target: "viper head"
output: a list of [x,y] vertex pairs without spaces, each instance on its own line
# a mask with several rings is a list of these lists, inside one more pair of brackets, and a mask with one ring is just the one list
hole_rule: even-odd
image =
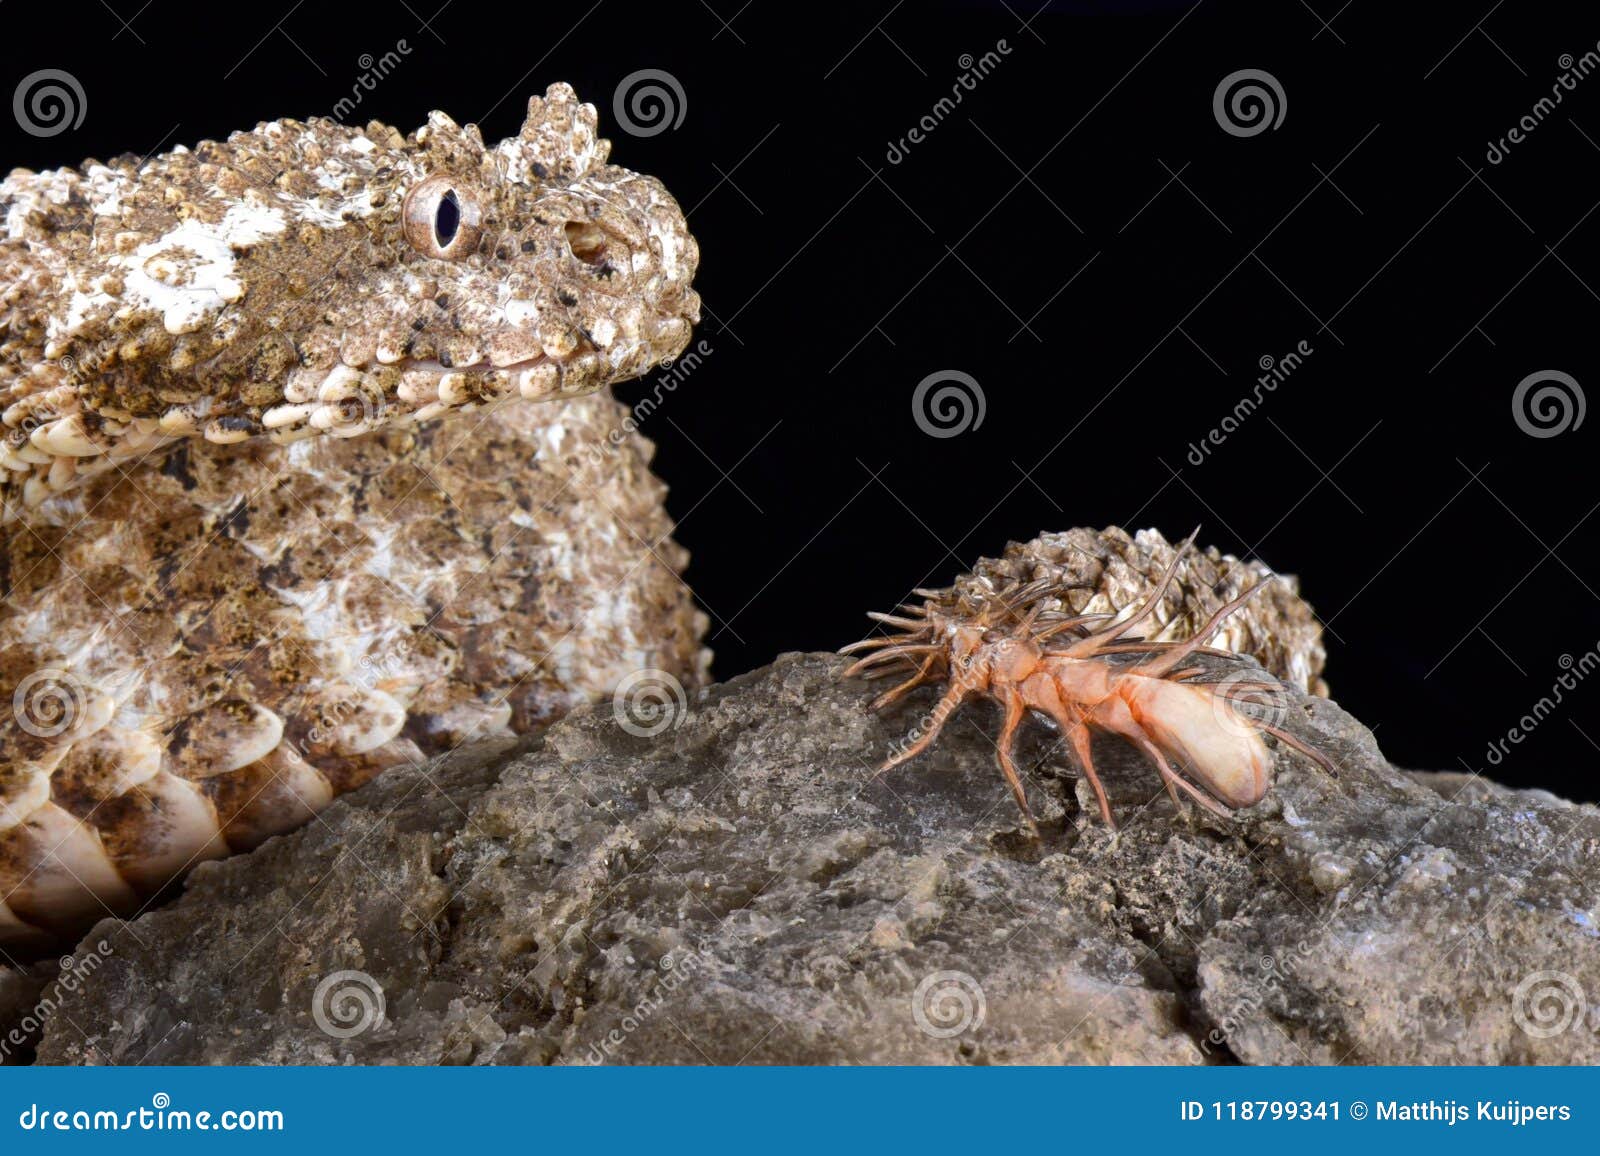
[[[659,181],[608,163],[610,143],[597,135],[597,111],[558,83],[530,103],[519,134],[493,145],[439,112],[409,136],[375,122],[361,130],[329,120],[279,121],[139,163],[131,158],[41,177],[55,180],[92,206],[87,234],[65,237],[80,249],[64,256],[59,274],[41,257],[39,275],[57,294],[32,368],[6,391],[0,435],[0,479],[30,507],[90,476],[189,436],[227,444],[261,436],[282,442],[325,434],[348,437],[515,399],[571,396],[642,374],[684,349],[700,308],[692,286],[699,255],[682,211]],[[58,229],[37,250],[54,260],[64,235]]]
[[699,256],[680,209],[658,180],[606,163],[610,144],[596,135],[597,113],[563,84],[530,101],[527,120],[517,136],[487,147],[473,126],[461,127],[439,112],[396,148],[389,165],[394,180],[367,231],[375,250],[354,296],[335,303],[301,340],[302,360],[286,381],[284,406],[261,416],[273,429],[325,428],[348,435],[410,413],[425,417],[510,396],[533,398],[580,393],[639,374],[682,351],[700,311],[691,283]]

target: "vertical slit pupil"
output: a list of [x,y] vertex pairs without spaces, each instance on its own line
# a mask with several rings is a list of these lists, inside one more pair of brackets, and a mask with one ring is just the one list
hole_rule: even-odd
[[435,236],[440,248],[448,247],[458,233],[461,217],[460,202],[454,189],[447,191],[438,204],[435,216]]

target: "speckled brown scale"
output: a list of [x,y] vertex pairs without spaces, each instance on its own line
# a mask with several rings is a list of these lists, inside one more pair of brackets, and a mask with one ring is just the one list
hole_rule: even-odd
[[708,677],[704,624],[680,578],[684,566],[643,441],[605,388],[679,353],[698,314],[695,244],[676,205],[658,182],[610,165],[593,110],[560,84],[532,102],[520,135],[493,146],[436,112],[418,133],[285,120],[148,161],[129,158],[0,181],[0,704],[0,949],[41,950],[105,914],[131,912],[194,862],[247,848],[306,821],[332,798],[381,772],[472,740],[524,731],[604,693],[633,671],[656,667],[692,686]]

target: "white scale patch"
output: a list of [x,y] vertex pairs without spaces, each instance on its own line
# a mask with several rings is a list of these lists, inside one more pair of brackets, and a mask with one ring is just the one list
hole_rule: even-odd
[[[235,277],[234,247],[246,247],[285,230],[284,214],[276,207],[248,199],[230,206],[221,221],[210,223],[189,219],[162,237],[139,246],[131,255],[113,258],[111,263],[127,270],[122,306],[162,313],[165,327],[172,334],[193,332],[226,304],[239,299],[244,288]],[[84,312],[75,308],[70,311],[80,316]]]
[[239,300],[246,288],[234,277],[234,247],[244,248],[285,230],[285,219],[278,208],[254,199],[232,204],[220,221],[186,221],[164,236],[146,243],[127,255],[110,258],[109,265],[126,273],[121,297],[116,298],[92,283],[76,283],[60,321],[51,323],[51,338],[74,336],[89,316],[103,307],[158,312],[168,333],[193,333],[225,305]]
[[6,236],[15,239],[25,237],[27,230],[27,218],[31,213],[44,212],[48,204],[62,205],[66,203],[76,183],[76,176],[65,170],[56,170],[40,174],[26,174],[0,182],[0,200],[12,200],[6,216]]
[[504,315],[508,322],[514,325],[537,325],[541,313],[535,301],[528,299],[512,298],[505,302],[503,308]]

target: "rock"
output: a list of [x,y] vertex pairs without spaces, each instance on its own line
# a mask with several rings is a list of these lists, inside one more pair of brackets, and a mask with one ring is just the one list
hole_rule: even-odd
[[394,770],[334,803],[313,823],[246,856],[199,866],[180,899],[127,925],[104,921],[90,934],[110,946],[103,965],[50,1017],[37,1057],[47,1063],[1443,1063],[1600,1063],[1600,1036],[1588,1005],[1600,992],[1595,910],[1600,811],[1526,793],[1439,793],[1386,763],[1366,729],[1329,700],[1296,694],[1282,725],[1340,763],[1338,782],[1280,747],[1276,787],[1259,806],[1226,820],[1171,804],[1150,768],[1112,739],[1095,751],[1122,827],[1107,831],[1040,723],[1022,746],[1043,841],[1028,838],[993,760],[998,711],[979,703],[958,713],[930,754],[881,776],[873,768],[934,700],[925,689],[883,719],[865,712],[868,687],[836,679],[843,659],[789,654],[767,668],[701,692],[682,710],[623,728],[609,705],[579,710],[536,737]]
[[46,961],[30,965],[0,966],[0,1067],[26,1063],[32,1057],[34,1045],[42,1028],[42,1018],[37,1013],[40,996],[48,981],[48,970],[52,965]]
[[114,948],[103,940],[90,937],[81,944],[75,953],[25,964],[13,961],[0,968],[0,1067],[32,1063],[35,1047],[47,1021],[59,1012],[66,998],[77,991],[104,962]]

